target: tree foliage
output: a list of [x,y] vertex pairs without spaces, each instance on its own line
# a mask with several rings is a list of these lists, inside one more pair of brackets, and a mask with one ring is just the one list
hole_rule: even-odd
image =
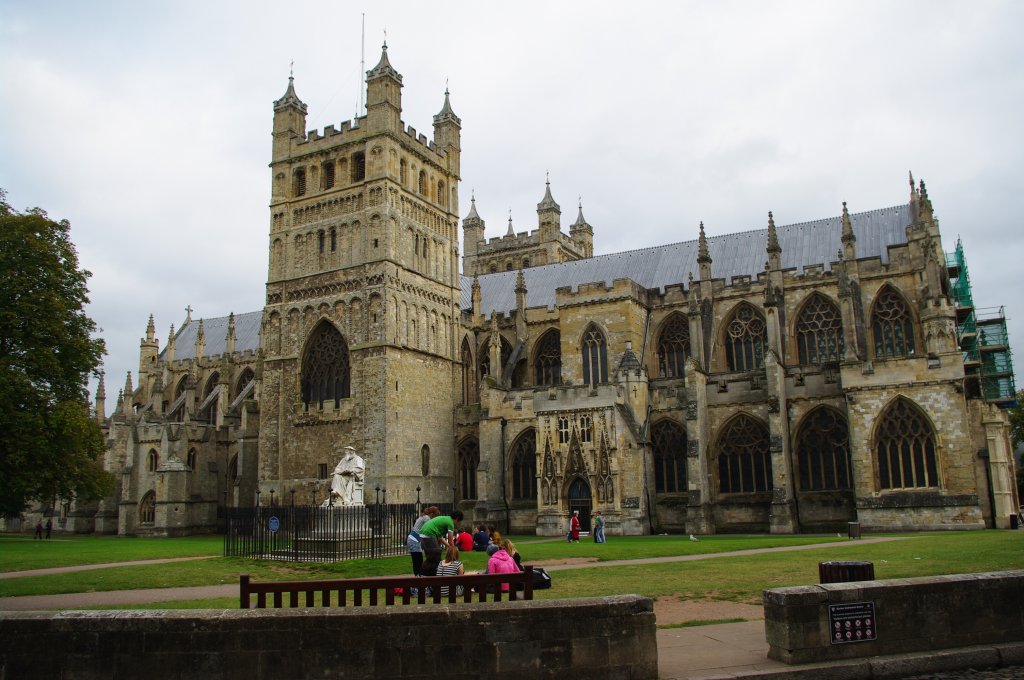
[[1017,405],[1008,411],[1011,428],[1011,437],[1014,450],[1024,441],[1024,390],[1017,392],[1016,397]]
[[31,502],[73,498],[94,499],[110,494],[113,487],[112,477],[102,469],[103,438],[98,423],[89,415],[87,385],[90,374],[96,373],[105,348],[102,340],[93,337],[97,325],[86,315],[88,271],[79,268],[77,253],[70,237],[70,224],[65,220],[56,223],[37,207],[20,214],[7,203],[6,194],[0,189],[0,385],[0,514],[15,516]]

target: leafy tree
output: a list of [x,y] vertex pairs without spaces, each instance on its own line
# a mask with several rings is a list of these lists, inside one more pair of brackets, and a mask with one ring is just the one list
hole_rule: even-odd
[[1012,445],[1016,449],[1024,440],[1024,390],[1016,392],[1016,399],[1017,405],[1008,411],[1010,420]]
[[89,414],[87,387],[88,375],[96,373],[105,348],[102,340],[91,337],[97,326],[85,313],[89,272],[79,268],[77,253],[70,237],[70,223],[51,221],[43,210],[35,208],[19,213],[7,203],[5,192],[0,188],[0,382],[0,515],[15,516],[34,501],[76,498],[91,500],[111,494],[114,479],[102,469],[103,438],[98,424]]

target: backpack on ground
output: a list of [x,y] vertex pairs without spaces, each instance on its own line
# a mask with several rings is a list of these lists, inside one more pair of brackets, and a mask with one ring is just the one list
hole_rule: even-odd
[[535,566],[532,571],[533,583],[533,587],[535,590],[540,589],[548,589],[552,587],[552,583],[551,578],[544,568]]

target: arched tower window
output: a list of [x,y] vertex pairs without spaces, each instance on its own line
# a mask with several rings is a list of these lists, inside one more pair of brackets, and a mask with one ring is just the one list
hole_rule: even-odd
[[326,240],[326,236],[325,231],[321,229],[318,232],[318,254],[324,254],[325,250]]
[[655,472],[655,489],[657,493],[681,493],[687,491],[686,459],[687,449],[687,439],[685,429],[675,421],[663,420],[654,424],[651,434]]
[[330,252],[336,252],[337,246],[337,230],[333,226],[330,230]]
[[762,423],[747,415],[741,414],[728,422],[723,429],[718,442],[719,486],[721,493],[751,493],[768,491],[771,487],[771,463],[768,430]]
[[935,487],[939,484],[937,467],[935,434],[930,422],[917,406],[901,396],[886,409],[879,421],[877,431],[878,479],[882,489]]
[[607,349],[604,334],[595,326],[590,324],[584,333],[582,344],[583,374],[583,382],[588,385],[595,386],[600,383],[608,383],[608,372]]
[[198,464],[197,451],[193,448],[188,451],[186,464],[190,469],[191,472],[195,473],[197,462]]
[[306,172],[305,168],[299,168],[295,170],[293,190],[295,196],[303,196],[306,192]]
[[477,499],[477,470],[480,462],[479,447],[477,440],[472,438],[463,442],[458,449],[458,490],[459,498],[463,500]]
[[401,185],[405,186],[407,179],[407,163],[404,158],[400,160],[399,167],[399,180]]
[[840,311],[832,301],[820,293],[813,293],[802,308],[796,323],[796,333],[799,361],[801,365],[815,365],[820,366],[830,362],[838,362],[842,357],[844,338]]
[[421,170],[418,175],[417,188],[418,192],[422,195],[426,194],[426,172]]
[[535,500],[537,496],[536,431],[532,428],[523,432],[515,441],[511,450],[511,468],[509,477],[512,486],[511,493],[513,500]]
[[737,307],[725,329],[725,346],[728,371],[751,371],[763,368],[766,339],[766,325],[762,314],[749,304],[744,302]]
[[335,165],[333,160],[328,160],[323,165],[323,170],[322,174],[323,186],[324,190],[333,188],[335,184]]
[[362,182],[365,178],[365,152],[360,151],[353,154],[351,168],[351,178],[353,182]]
[[890,287],[884,287],[875,302],[872,314],[872,325],[876,358],[894,358],[912,356],[915,352],[912,316],[902,296]]
[[682,314],[673,313],[664,325],[659,338],[658,349],[659,377],[677,378],[683,377],[685,361],[690,354],[689,327],[689,322]]
[[150,449],[148,456],[148,469],[150,472],[154,472],[158,469],[159,463],[159,453],[154,449]]
[[428,445],[424,444],[421,448],[421,473],[424,478],[428,477],[430,473],[430,449]]
[[804,491],[847,490],[852,488],[852,474],[848,426],[845,418],[835,410],[825,407],[818,407],[811,411],[804,420],[796,437],[796,453],[797,457],[800,489]]
[[303,401],[307,408],[312,405],[322,408],[325,401],[333,401],[335,409],[339,406],[340,400],[350,396],[350,363],[347,343],[339,331],[332,325],[323,321],[314,331],[303,361],[301,387]]
[[535,384],[541,386],[552,386],[561,384],[561,355],[560,332],[556,329],[551,329],[542,336],[537,346],[535,358]]
[[150,491],[144,495],[139,504],[139,513],[138,518],[140,525],[152,525],[155,520],[155,491]]
[[444,182],[440,181],[437,184],[437,203],[444,207],[446,194]]

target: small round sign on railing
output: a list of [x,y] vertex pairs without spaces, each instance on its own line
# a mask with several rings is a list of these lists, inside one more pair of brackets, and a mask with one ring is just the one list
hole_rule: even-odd
[[276,516],[270,516],[268,523],[269,532],[275,533],[279,530],[280,526],[280,519]]

